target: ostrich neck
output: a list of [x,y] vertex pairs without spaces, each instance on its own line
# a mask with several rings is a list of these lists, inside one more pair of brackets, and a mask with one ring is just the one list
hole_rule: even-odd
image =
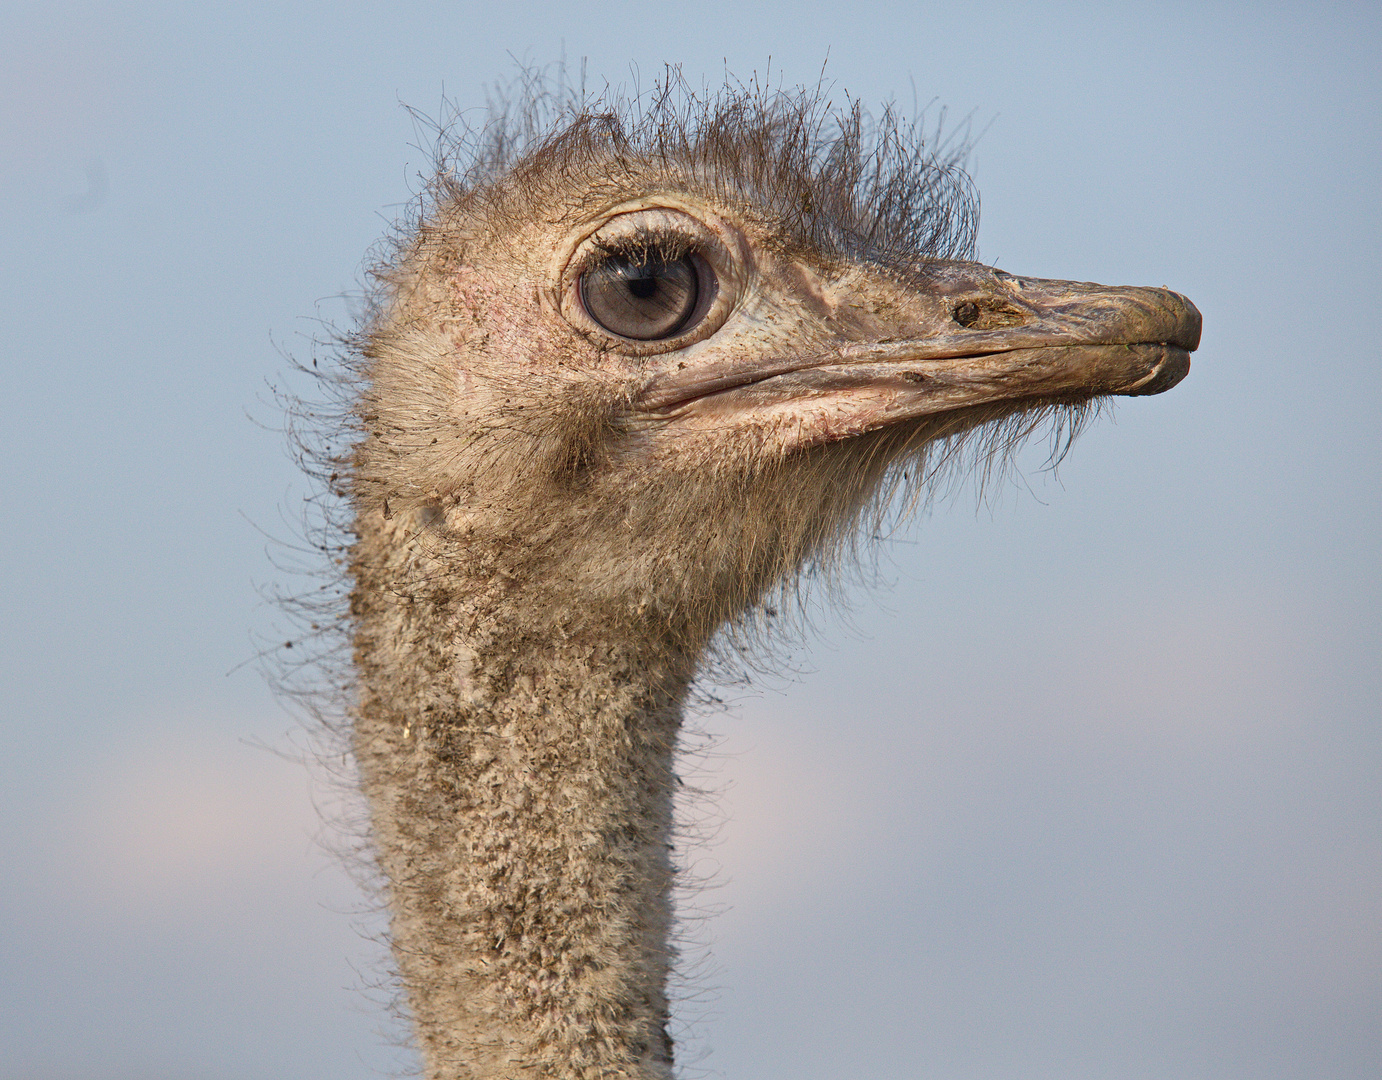
[[360,675],[354,745],[390,901],[392,942],[429,1079],[557,1077],[671,1077],[666,984],[670,966],[672,765],[691,666],[643,644],[634,628],[599,635],[532,618],[543,598],[491,579],[459,583],[430,560],[373,559],[367,549],[356,561],[356,662]]

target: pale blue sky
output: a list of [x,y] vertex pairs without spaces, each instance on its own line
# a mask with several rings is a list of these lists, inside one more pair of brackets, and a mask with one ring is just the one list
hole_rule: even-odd
[[972,162],[983,200],[979,256],[1015,273],[1178,288],[1204,311],[1205,337],[1188,380],[1165,396],[1125,401],[1083,437],[1054,479],[1033,452],[1018,483],[945,501],[885,551],[879,588],[857,590],[850,613],[826,613],[795,677],[766,685],[701,723],[718,741],[700,767],[719,796],[699,810],[718,839],[697,860],[720,884],[697,899],[692,936],[712,944],[685,1005],[685,1075],[794,1080],[919,1077],[947,1080],[1309,1080],[1382,1076],[1382,400],[1375,292],[1382,277],[1382,15],[1376,5],[633,3],[600,4],[0,4],[0,319],[9,451],[0,477],[5,752],[0,774],[0,1080],[360,1080],[406,1066],[381,1008],[365,903],[312,840],[331,790],[258,745],[291,749],[295,722],[242,663],[276,619],[254,590],[278,580],[254,523],[282,535],[304,492],[276,434],[268,387],[326,319],[341,319],[364,253],[407,201],[426,158],[404,104],[435,113],[443,94],[474,107],[513,61],[587,60],[592,82],[650,82],[672,61],[694,82],[767,72],[789,84],[815,81],[823,63],[837,97],[941,104],[985,130]]

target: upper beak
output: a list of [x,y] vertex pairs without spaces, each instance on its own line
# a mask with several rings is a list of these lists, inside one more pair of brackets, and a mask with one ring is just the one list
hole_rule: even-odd
[[998,402],[1079,401],[1105,395],[1147,395],[1170,389],[1186,375],[1201,332],[1201,314],[1183,295],[1167,290],[1016,277],[975,263],[934,263],[924,266],[906,283],[870,276],[860,284],[873,295],[850,307],[891,313],[863,321],[833,320],[832,332],[797,354],[787,350],[767,359],[726,352],[654,377],[638,402],[645,412],[713,423],[746,413],[768,420],[779,418],[821,427],[818,438],[834,440],[906,419]]

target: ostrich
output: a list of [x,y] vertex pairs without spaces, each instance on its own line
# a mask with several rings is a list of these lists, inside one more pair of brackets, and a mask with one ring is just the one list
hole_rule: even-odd
[[349,449],[327,461],[349,513],[350,744],[370,811],[371,843],[390,911],[390,942],[427,1076],[432,1079],[671,1077],[667,984],[673,964],[673,758],[688,696],[726,630],[757,626],[776,595],[848,551],[861,524],[903,489],[924,484],[965,445],[1000,454],[1043,421],[1074,422],[1100,396],[1160,394],[1184,377],[1200,334],[1200,313],[1174,292],[1018,277],[971,261],[977,207],[957,151],[933,151],[889,113],[870,125],[857,107],[835,112],[817,95],[736,89],[705,99],[665,92],[636,113],[577,107],[524,139],[498,121],[471,145],[468,165],[442,169],[379,268],[373,304],[347,349]]

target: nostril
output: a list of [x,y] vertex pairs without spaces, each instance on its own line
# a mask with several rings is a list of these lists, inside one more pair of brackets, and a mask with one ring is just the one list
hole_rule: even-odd
[[952,311],[953,320],[962,327],[979,331],[995,330],[1023,325],[1029,321],[1029,316],[1021,307],[1000,300],[981,299],[977,301],[967,301],[959,303]]
[[964,327],[970,327],[978,318],[981,311],[975,302],[964,302],[956,306],[953,312],[954,321]]

